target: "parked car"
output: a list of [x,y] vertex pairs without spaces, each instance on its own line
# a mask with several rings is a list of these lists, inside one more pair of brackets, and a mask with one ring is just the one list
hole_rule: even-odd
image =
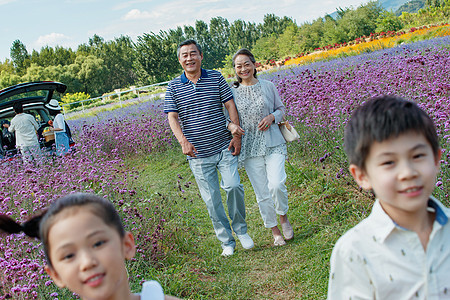
[[15,115],[13,108],[14,102],[21,102],[24,108],[24,112],[33,115],[39,125],[37,133],[42,147],[50,148],[54,143],[54,139],[44,138],[43,133],[48,126],[48,122],[51,118],[47,108],[44,106],[52,99],[58,99],[66,91],[67,87],[65,84],[51,81],[39,81],[19,84],[0,90],[0,121],[2,132],[0,142],[0,156],[11,156],[15,155],[17,151],[15,147],[15,136],[2,126],[5,123],[9,123]]

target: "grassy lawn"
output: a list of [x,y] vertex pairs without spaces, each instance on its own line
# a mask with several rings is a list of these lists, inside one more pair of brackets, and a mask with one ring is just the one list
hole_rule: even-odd
[[165,254],[156,267],[130,265],[132,273],[134,268],[149,268],[138,272],[150,278],[157,279],[163,286],[166,293],[187,299],[326,299],[330,253],[337,238],[360,219],[361,206],[368,205],[369,201],[348,200],[355,197],[367,199],[353,188],[339,186],[326,172],[326,167],[322,169],[307,160],[299,145],[289,144],[289,163],[287,163],[289,200],[290,208],[288,215],[294,228],[295,238],[284,247],[274,247],[270,229],[264,228],[252,188],[244,170],[240,170],[241,181],[244,185],[247,217],[249,232],[256,244],[252,250],[244,250],[238,241],[234,256],[226,258],[220,256],[222,250],[219,242],[216,238],[205,206],[198,193],[198,189],[192,174],[180,148],[176,147],[165,152],[128,161],[129,167],[138,170],[139,176],[134,182],[137,192],[146,197],[156,194],[164,198],[166,208],[171,210],[171,217],[166,224],[166,243]]

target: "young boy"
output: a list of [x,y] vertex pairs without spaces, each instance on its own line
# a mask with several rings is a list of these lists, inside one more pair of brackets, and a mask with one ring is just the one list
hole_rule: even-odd
[[436,131],[433,122],[425,112],[412,102],[397,98],[386,96],[369,100],[355,111],[345,129],[345,148],[350,164],[349,170],[358,184],[366,190],[372,190],[377,198],[369,216],[342,236],[337,242],[332,252],[328,294],[329,299],[450,299],[450,224],[449,220],[450,210],[431,196],[439,169],[441,154]]

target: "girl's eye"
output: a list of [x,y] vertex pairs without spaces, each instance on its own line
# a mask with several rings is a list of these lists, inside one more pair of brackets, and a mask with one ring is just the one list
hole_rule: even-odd
[[380,164],[383,166],[389,166],[394,164],[394,161],[385,161]]
[[64,255],[62,260],[68,260],[74,257],[74,254],[72,253],[68,253],[70,254]]
[[102,240],[95,242],[93,246],[94,248],[102,246],[106,241]]

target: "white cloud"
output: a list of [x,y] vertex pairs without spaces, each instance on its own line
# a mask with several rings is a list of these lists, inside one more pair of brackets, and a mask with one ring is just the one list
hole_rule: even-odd
[[46,35],[40,36],[38,38],[34,43],[35,48],[40,48],[46,46],[59,46],[68,47],[71,42],[71,38],[63,34],[59,33],[51,33]]
[[15,2],[17,0],[0,0],[0,6],[3,5],[5,5],[9,3]]
[[131,9],[126,15],[121,18],[126,21],[131,20],[143,20],[155,18],[159,17],[160,14],[153,12],[141,11],[137,9]]

